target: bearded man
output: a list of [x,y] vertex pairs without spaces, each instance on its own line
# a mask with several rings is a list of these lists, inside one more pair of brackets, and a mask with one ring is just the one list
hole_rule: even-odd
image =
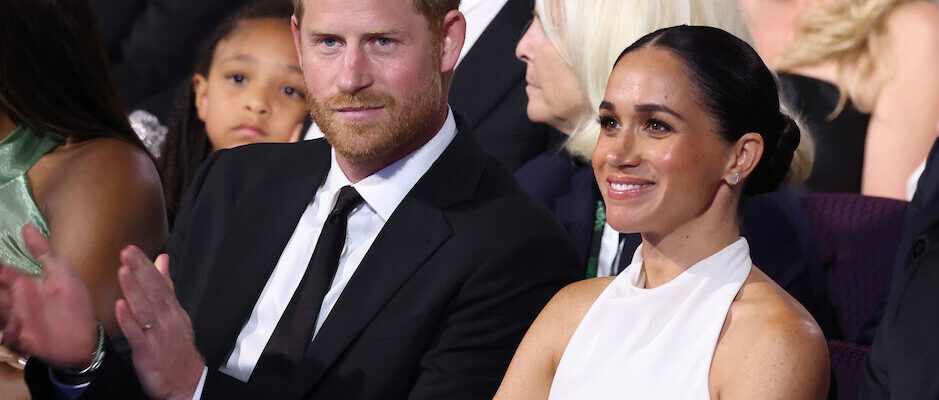
[[33,355],[26,372],[35,397],[134,398],[484,399],[493,395],[521,337],[543,305],[561,287],[579,277],[575,252],[552,216],[525,196],[498,162],[486,155],[449,109],[446,96],[464,38],[466,24],[455,0],[298,0],[292,25],[309,95],[311,114],[328,139],[289,144],[252,145],[213,154],[197,174],[175,226],[166,255],[153,264],[134,246],[122,251],[119,276],[125,298],[115,304],[119,323],[133,354],[125,359],[112,350],[95,324],[87,292],[68,267],[33,229],[23,230],[31,251],[43,262],[46,276],[42,280],[26,279],[5,268],[0,273],[0,317],[12,349]]

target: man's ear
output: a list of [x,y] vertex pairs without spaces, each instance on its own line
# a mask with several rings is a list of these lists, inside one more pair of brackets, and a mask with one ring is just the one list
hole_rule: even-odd
[[192,86],[194,94],[194,103],[198,116],[201,121],[205,122],[208,105],[207,89],[208,90],[207,78],[201,74],[197,73],[192,76]]
[[440,72],[444,73],[453,71],[459,58],[464,43],[466,32],[466,23],[464,15],[459,10],[452,10],[443,17],[440,33]]
[[739,181],[743,181],[753,172],[762,156],[764,148],[764,143],[762,135],[753,132],[749,132],[741,136],[737,141],[732,148],[732,152],[725,175],[725,180],[732,185],[736,185]]
[[298,64],[302,67],[303,63],[301,49],[300,31],[300,27],[299,22],[295,15],[291,17],[291,30],[293,38],[295,50],[298,58]]

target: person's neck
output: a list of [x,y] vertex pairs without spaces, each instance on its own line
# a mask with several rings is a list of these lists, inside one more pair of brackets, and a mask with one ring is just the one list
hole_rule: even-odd
[[16,124],[4,113],[0,112],[0,140],[4,139],[16,128]]
[[336,160],[339,167],[350,182],[354,184],[368,177],[410,154],[420,148],[432,139],[442,128],[447,118],[449,110],[445,104],[442,112],[437,115],[433,122],[427,125],[426,129],[396,148],[386,153],[367,160],[351,160],[344,157],[340,154],[336,152]]
[[642,233],[642,256],[647,288],[653,288],[667,283],[697,263],[716,253],[740,238],[739,221],[737,213],[737,201],[720,209],[710,209],[703,214],[685,223],[665,234],[646,232]]

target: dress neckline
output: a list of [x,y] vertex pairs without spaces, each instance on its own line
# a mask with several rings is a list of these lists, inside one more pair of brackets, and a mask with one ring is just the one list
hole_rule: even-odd
[[26,125],[21,124],[16,127],[4,138],[0,142],[0,182],[8,182],[25,174],[37,161],[65,141],[61,136],[50,134],[40,135]]

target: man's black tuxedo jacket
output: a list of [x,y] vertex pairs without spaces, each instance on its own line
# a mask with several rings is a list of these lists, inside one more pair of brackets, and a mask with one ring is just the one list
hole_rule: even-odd
[[892,276],[891,287],[873,342],[871,351],[862,371],[861,399],[939,399],[939,343],[936,339],[936,333],[939,329],[939,314],[936,310],[939,299],[939,140],[936,140],[927,158],[925,168],[918,182],[917,189],[907,209],[906,224],[900,244]]
[[[468,131],[462,130],[396,209],[372,245],[311,345],[304,364],[296,369],[286,384],[249,381],[246,385],[217,371],[225,364],[233,345],[300,217],[324,179],[330,164],[330,148],[324,140],[287,144],[250,145],[217,153],[207,160],[193,182],[170,240],[171,271],[179,300],[192,319],[198,349],[205,358],[209,372],[202,398],[417,399],[491,399],[524,332],[554,292],[580,276],[576,253],[561,228],[544,208],[533,203],[497,161],[485,154]],[[124,398],[140,396],[130,365],[117,357],[106,357],[105,365],[82,398]],[[48,389],[48,373],[36,362],[27,373],[35,396]]]
[[508,0],[501,10],[487,27],[457,67],[450,92],[449,100],[454,109],[458,110],[485,150],[496,157],[508,170],[513,171],[551,146],[553,131],[545,125],[531,122],[526,112],[528,100],[526,92],[525,64],[515,57],[515,48],[532,17],[533,0]]

